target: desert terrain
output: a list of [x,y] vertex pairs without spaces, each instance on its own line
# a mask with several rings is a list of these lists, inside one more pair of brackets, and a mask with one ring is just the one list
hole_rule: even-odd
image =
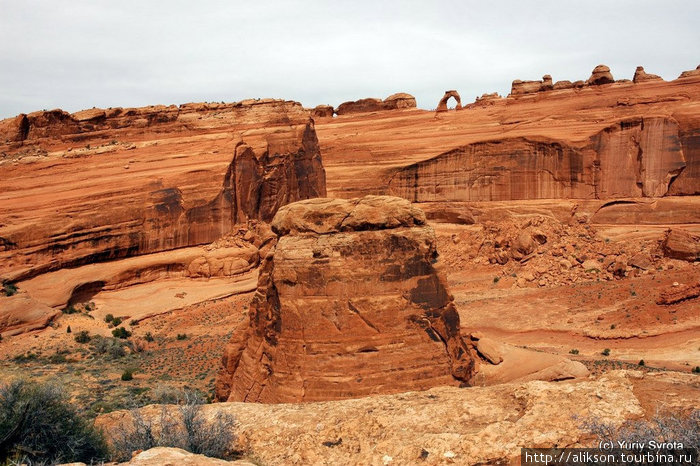
[[109,434],[139,411],[152,419],[184,389],[197,391],[210,401],[203,410],[209,418],[228,412],[237,418],[235,449],[255,464],[517,464],[521,447],[588,446],[594,439],[576,419],[596,417],[616,425],[667,411],[689,415],[700,403],[700,70],[692,70],[669,82],[638,69],[633,80],[617,80],[601,65],[579,82],[514,81],[510,96],[485,94],[471,103],[463,95],[456,108],[419,109],[408,93],[309,109],[296,102],[272,99],[135,108],[90,109],[72,114],[59,110],[40,111],[0,121],[0,378],[59,381],[77,406]]

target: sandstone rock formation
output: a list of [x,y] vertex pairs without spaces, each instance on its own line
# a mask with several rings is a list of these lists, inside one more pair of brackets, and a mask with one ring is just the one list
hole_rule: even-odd
[[700,76],[700,65],[698,65],[698,67],[694,70],[683,71],[679,76],[679,79],[692,77],[699,76]]
[[683,230],[674,228],[667,233],[662,245],[664,253],[669,257],[682,260],[693,261],[700,260],[700,237]]
[[564,142],[542,138],[512,138],[476,143],[452,150],[431,159],[404,167],[396,172],[389,182],[390,193],[418,202],[445,201],[486,201],[528,199],[564,199],[581,198],[612,199],[624,197],[660,197],[666,195],[675,179],[687,167],[683,139],[678,124],[671,118],[649,117],[621,121],[594,135],[585,146],[573,146]]
[[405,93],[398,93],[390,96],[383,100],[375,98],[367,98],[354,101],[345,102],[339,105],[335,112],[338,116],[343,115],[359,113],[364,113],[380,111],[416,108],[416,103],[415,99],[412,95]]
[[310,110],[312,118],[332,118],[334,114],[334,108],[329,105],[319,105]]
[[[368,196],[352,200],[314,199],[290,204],[280,209],[271,226],[279,237],[275,250],[268,254],[262,266],[257,290],[247,319],[236,330],[224,354],[215,392],[218,400],[261,402],[291,402],[338,399],[427,388],[438,385],[475,384],[481,385],[534,379],[561,380],[586,376],[589,372],[581,363],[569,361],[559,356],[535,353],[500,343],[473,332],[468,340],[462,337],[459,316],[441,273],[433,265],[437,256],[433,229],[426,226],[424,213],[403,199],[384,196]],[[542,234],[533,234],[534,241],[545,241]]]
[[[414,392],[319,403],[262,405],[245,403],[214,403],[201,407],[206,419],[213,419],[218,412],[236,416],[237,449],[245,448],[262,462],[272,465],[309,464],[382,464],[392,458],[390,464],[517,464],[522,446],[543,447],[590,447],[594,440],[581,424],[591,420],[617,427],[627,420],[653,417],[659,409],[671,411],[682,410],[695,405],[698,398],[697,376],[670,371],[651,372],[631,371],[614,371],[600,377],[560,383],[533,381],[485,387],[437,387],[424,392]],[[129,411],[115,411],[98,417],[97,424],[109,434],[121,424],[132,422]],[[164,407],[153,405],[139,409],[145,420],[158,420]]]
[[607,84],[615,82],[613,77],[608,66],[604,65],[599,65],[594,68],[590,77],[586,82],[589,85],[597,86],[598,85]]
[[456,90],[447,90],[437,105],[436,112],[443,112],[448,110],[447,103],[450,98],[454,98],[456,102],[455,110],[459,110],[462,109],[461,98]]
[[637,83],[649,81],[655,81],[662,80],[661,76],[646,73],[642,66],[638,66],[635,71],[634,77],[632,82]]
[[[233,160],[229,159],[223,179],[201,177],[190,182],[198,196],[209,195],[209,199],[193,202],[191,189],[184,184],[168,186],[159,181],[133,179],[132,189],[116,186],[103,185],[101,189],[119,199],[120,205],[101,204],[95,209],[82,209],[76,214],[69,213],[70,205],[55,210],[52,203],[46,206],[50,209],[40,226],[10,222],[0,225],[0,260],[5,278],[22,279],[61,267],[161,251],[212,242],[230,232],[234,224],[253,219],[270,221],[279,207],[287,203],[325,195],[325,175],[313,122],[283,127],[264,135],[262,141],[253,137],[248,145],[240,140],[233,150]],[[36,213],[26,209],[26,202],[43,202],[39,199],[20,197],[20,202],[25,202],[25,208],[11,197],[6,202],[23,217]],[[57,202],[72,198],[73,193],[59,190],[52,195]]]
[[475,369],[474,353],[461,337],[458,314],[441,276],[432,265],[436,256],[435,241],[431,227],[425,226],[425,215],[403,199],[370,196],[356,200],[317,199],[295,203],[281,208],[272,224],[279,237],[275,251],[266,257],[261,269],[258,289],[251,305],[248,328],[236,333],[224,354],[222,371],[217,382],[217,399],[259,402],[294,402],[355,397],[376,393],[391,393],[440,385],[453,385],[468,381]]
[[512,83],[511,92],[511,96],[523,95],[551,90],[554,88],[551,75],[543,75],[542,81],[528,81],[514,80]]

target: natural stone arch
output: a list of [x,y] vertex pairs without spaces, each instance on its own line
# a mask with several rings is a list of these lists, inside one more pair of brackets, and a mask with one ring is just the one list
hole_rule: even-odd
[[460,96],[456,90],[447,90],[439,102],[436,111],[441,112],[448,111],[447,102],[450,98],[454,98],[457,103],[455,109],[458,110],[462,109],[461,100]]

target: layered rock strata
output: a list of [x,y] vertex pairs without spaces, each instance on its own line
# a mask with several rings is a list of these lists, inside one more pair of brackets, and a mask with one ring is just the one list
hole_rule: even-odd
[[475,369],[475,353],[461,336],[459,317],[441,274],[432,266],[437,256],[433,229],[425,225],[425,215],[404,199],[381,196],[369,196],[352,200],[317,199],[294,203],[280,209],[271,226],[279,237],[276,249],[266,257],[261,268],[258,289],[252,302],[247,322],[236,333],[225,351],[216,394],[219,400],[259,402],[292,402],[338,399],[427,388],[438,385],[457,385],[471,379]]
[[[234,225],[251,219],[270,221],[279,207],[290,202],[325,195],[325,175],[313,122],[307,120],[305,124],[282,127],[273,132],[269,130],[254,145],[238,140],[222,180],[205,176],[206,172],[191,174],[180,184],[166,185],[162,177],[156,182],[145,179],[139,183],[132,183],[125,175],[110,173],[111,181],[86,180],[83,190],[69,191],[70,187],[64,187],[52,194],[52,199],[24,196],[21,191],[17,195],[26,206],[55,202],[57,207],[50,210],[38,225],[11,219],[0,225],[0,262],[4,278],[15,280],[25,279],[58,268],[209,243],[229,233]],[[105,198],[114,198],[117,202],[109,203],[79,198],[87,189],[95,189]],[[209,192],[211,198],[193,202],[192,198]],[[23,210],[18,217],[31,215],[32,210]],[[129,188],[113,179],[123,179]],[[12,204],[12,192],[6,202]]]
[[694,194],[698,184],[697,180],[676,186],[675,181],[683,182],[683,172],[689,164],[695,165],[698,157],[695,139],[685,137],[677,122],[673,118],[649,117],[624,120],[610,126],[591,137],[586,145],[576,145],[561,141],[537,137],[518,137],[475,143],[449,151],[431,159],[413,164],[396,171],[389,183],[389,192],[416,202],[445,201],[494,201],[532,199],[613,199],[627,197],[659,197],[669,194]]

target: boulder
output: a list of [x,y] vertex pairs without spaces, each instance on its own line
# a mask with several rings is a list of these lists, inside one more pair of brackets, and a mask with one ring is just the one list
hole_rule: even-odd
[[599,65],[594,68],[590,77],[587,81],[587,84],[592,86],[613,83],[615,81],[612,75],[608,66],[604,65]]
[[662,249],[665,255],[671,258],[689,261],[695,261],[700,260],[700,237],[681,229],[671,229],[667,234],[662,244]]

